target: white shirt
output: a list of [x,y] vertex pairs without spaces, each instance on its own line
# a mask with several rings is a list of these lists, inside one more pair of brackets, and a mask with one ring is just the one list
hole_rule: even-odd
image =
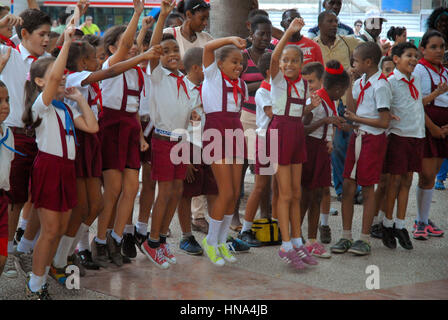
[[[115,77],[102,80],[100,85],[102,92],[103,107],[117,110],[121,110],[121,106],[123,98],[124,88],[123,73]],[[139,80],[137,71],[134,69],[130,69],[124,73],[128,89],[138,91],[139,89]],[[128,95],[127,100],[126,111],[130,113],[134,113],[138,111],[140,102],[139,96],[134,96]],[[107,69],[110,67],[109,64],[110,58],[103,63],[102,69]]]
[[[413,74],[418,76],[421,81],[421,87],[423,96],[427,96],[431,94],[432,90],[431,85],[431,79],[429,73],[430,73],[433,81],[436,87],[440,82],[440,76],[434,71],[418,63],[414,70]],[[443,93],[445,94],[440,95],[434,100],[434,104],[439,107],[448,107],[448,92]],[[447,82],[448,76],[448,72],[445,68],[442,74],[445,78],[442,77],[442,82]]]
[[[200,105],[200,99],[197,90],[189,90],[187,85],[188,97],[182,85],[177,89],[177,79],[169,74],[173,73],[164,67],[159,63],[150,76],[150,85],[151,89],[150,96],[150,116],[154,123],[155,128],[159,130],[168,131],[167,135],[177,129],[187,129],[190,118],[191,112],[196,106]],[[184,76],[184,83],[186,79]]]
[[260,87],[255,93],[256,113],[256,123],[257,127],[256,132],[259,136],[266,137],[266,131],[271,120],[266,114],[264,110],[265,106],[272,106],[271,93],[269,90]]
[[415,76],[411,76],[415,79],[414,84],[419,93],[418,99],[414,100],[411,96],[408,84],[400,79],[407,79],[405,75],[395,68],[392,75],[387,79],[391,89],[390,102],[390,109],[391,113],[399,117],[399,121],[395,120],[391,120],[388,131],[402,137],[406,137],[425,138],[425,115],[422,101],[423,95],[421,90],[420,79]]
[[[318,107],[314,108],[311,112],[313,115],[313,117],[310,123],[311,124],[315,122],[319,121],[325,118],[333,116],[333,112],[329,106],[327,106],[328,114],[325,111],[323,104],[321,103]],[[329,124],[327,127],[327,133],[326,137],[323,137],[324,133],[324,126],[326,125],[322,125],[312,132],[307,135],[315,138],[320,139],[324,138],[327,142],[332,140],[333,129],[333,125]],[[307,104],[311,104],[311,99],[307,99]]]
[[[204,80],[202,88],[202,99],[204,111],[205,113],[222,112],[223,110],[222,102],[223,94],[222,76],[221,71],[218,66],[216,61],[206,68],[203,68],[204,72]],[[243,98],[239,92],[237,102],[236,105],[232,90],[227,93],[227,112],[240,112],[240,108]],[[243,92],[245,92],[245,97],[249,96],[247,88],[243,80],[244,85]],[[231,88],[233,86],[226,80],[224,80],[227,87]],[[239,78],[238,86],[241,86],[241,82]]]
[[[0,190],[9,191],[10,187],[10,173],[11,163],[15,156],[13,152],[5,147],[4,145],[0,145]],[[0,133],[0,139],[4,138],[6,134],[6,130],[8,129],[9,133],[8,137],[5,142],[9,147],[14,148],[14,137],[12,131],[3,123],[1,123],[0,126],[3,132],[3,134]]]
[[[195,110],[201,117],[201,121],[195,121],[193,126],[192,121],[188,121],[188,135],[187,140],[202,149],[202,133],[205,123],[205,115],[201,107],[198,106]],[[198,87],[185,76],[184,80],[189,91],[192,91],[199,95],[199,103],[200,101],[200,95],[199,91],[194,88]]]
[[205,44],[214,39],[211,35],[204,31],[199,33],[196,33],[196,39],[194,42],[190,42],[188,39],[184,38],[181,32],[181,28],[179,25],[178,27],[172,28],[167,28],[163,30],[163,33],[167,33],[175,35],[176,40],[179,46],[179,48],[182,59],[184,55],[186,51],[187,51],[191,48],[197,47],[204,48]]
[[139,115],[141,116],[145,116],[150,114],[150,78],[149,73],[148,73],[150,68],[148,66],[146,74],[145,71],[143,74],[145,82],[144,89],[141,93],[140,98],[140,102]]
[[[66,79],[66,88],[72,87],[76,87],[81,93],[88,102],[89,92],[92,99],[96,99],[96,93],[92,87],[88,84],[84,86],[81,85],[82,82],[90,76],[93,73],[89,71],[80,71],[82,72],[77,72],[69,74]],[[75,108],[78,112],[78,113],[82,114],[81,110],[77,102],[69,99],[64,99],[64,102],[69,105],[72,109]],[[90,107],[95,115],[96,119],[98,119],[98,107],[96,103]]]
[[[356,103],[361,92],[360,82],[364,88],[369,83],[372,85],[364,91],[364,96],[356,111],[356,115],[363,118],[374,119],[380,119],[378,109],[390,109],[390,87],[384,78],[380,78],[383,72],[379,71],[373,75],[366,81],[366,73],[360,79],[356,80],[353,86],[352,93],[355,103]],[[386,129],[370,126],[363,124],[359,124],[359,129],[371,134],[376,135],[382,134]]]
[[[38,117],[42,119],[41,124],[36,129],[36,142],[39,150],[46,153],[54,155],[59,157],[63,157],[63,150],[59,125],[56,113],[59,115],[64,129],[64,135],[65,133],[65,114],[63,110],[56,109],[52,104],[46,106],[43,102],[41,93],[33,104],[32,108],[33,120],[35,121]],[[75,144],[75,140],[73,136],[69,135],[65,135],[67,146],[67,158],[74,161],[76,153]],[[73,113],[73,121],[81,115],[76,108],[70,108]]]
[[[271,97],[273,105],[273,115],[285,115],[287,99],[287,82],[284,77],[282,72],[280,70],[274,79],[271,78]],[[299,98],[294,89],[295,88],[291,88],[291,97],[294,98],[306,99],[305,87],[303,79],[295,84],[299,94]],[[288,116],[302,117],[303,113],[303,104],[296,104],[292,103],[290,106],[290,110]]]

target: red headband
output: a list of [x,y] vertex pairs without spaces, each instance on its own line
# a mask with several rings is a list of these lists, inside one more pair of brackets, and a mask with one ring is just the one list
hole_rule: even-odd
[[336,69],[325,67],[325,71],[328,73],[332,74],[333,75],[339,75],[343,73],[344,69],[341,63],[340,66],[338,69]]

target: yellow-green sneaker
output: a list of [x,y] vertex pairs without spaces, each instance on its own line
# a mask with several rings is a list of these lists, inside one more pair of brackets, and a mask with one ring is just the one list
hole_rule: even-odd
[[218,249],[221,255],[225,260],[225,261],[233,263],[237,261],[237,259],[231,253],[226,243],[224,243],[218,245]]
[[207,242],[206,238],[204,238],[202,242],[202,246],[204,251],[209,258],[212,263],[217,266],[223,266],[225,263],[224,259],[223,259],[219,256],[217,250],[218,252],[217,247],[209,245]]

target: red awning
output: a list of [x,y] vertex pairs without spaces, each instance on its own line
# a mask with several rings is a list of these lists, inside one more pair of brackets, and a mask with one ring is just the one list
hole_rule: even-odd
[[[90,1],[90,7],[100,7],[133,8],[133,1],[131,0],[126,1],[120,0],[98,0],[94,1]],[[44,6],[75,6],[77,2],[76,0],[58,1],[60,0],[44,0]],[[161,2],[160,0],[145,0],[145,7],[159,7]],[[207,3],[210,0],[206,0]]]

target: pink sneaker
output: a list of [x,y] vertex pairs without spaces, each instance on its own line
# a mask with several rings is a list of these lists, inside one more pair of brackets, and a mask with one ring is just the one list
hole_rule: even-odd
[[302,270],[306,268],[306,266],[303,262],[302,259],[300,259],[295,250],[284,251],[281,247],[278,252],[280,258],[289,264],[291,264],[293,268],[297,269],[298,270]]
[[149,259],[151,261],[158,267],[162,269],[166,269],[169,268],[169,264],[166,259],[164,255],[161,247],[156,248],[152,248],[149,246],[147,241],[146,240],[143,244],[142,249],[143,247],[143,252]]
[[160,248],[162,249],[162,252],[168,262],[172,264],[176,264],[177,261],[173,253],[171,252],[169,244],[165,243],[164,244],[160,244]]
[[331,254],[327,252],[323,246],[319,243],[317,242],[315,242],[307,246],[306,247],[306,248],[311,255],[321,258],[331,258]]
[[318,263],[318,261],[312,256],[311,256],[309,252],[304,245],[303,245],[298,248],[293,247],[295,248],[294,249],[297,253],[300,259],[307,264],[312,265],[317,265]]
[[440,229],[430,220],[428,220],[427,231],[429,236],[438,237],[440,237],[444,235],[444,231]]

